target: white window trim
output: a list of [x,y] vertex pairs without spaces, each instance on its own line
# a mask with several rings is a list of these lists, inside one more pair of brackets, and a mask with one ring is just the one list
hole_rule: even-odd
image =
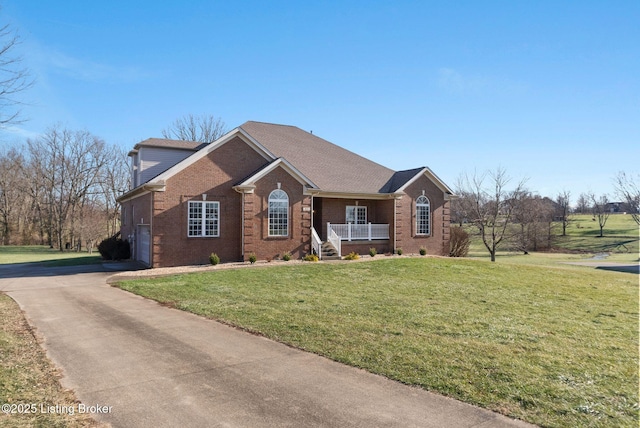
[[[418,236],[431,236],[431,223],[432,217],[430,200],[426,196],[422,195],[415,199],[416,211],[416,222],[415,220],[416,234]],[[427,226],[427,233],[420,232],[419,223],[419,207],[426,207],[428,215],[427,222],[426,226]],[[426,199],[426,203],[417,202],[422,198]]]
[[[290,209],[289,196],[284,190],[280,189],[276,189],[271,192],[268,197],[267,202],[268,209],[267,212],[267,237],[289,237],[290,215]],[[287,199],[275,199],[275,201],[282,202],[286,202],[286,229],[284,234],[272,234],[271,213],[271,209],[270,205],[272,200],[271,198],[273,194],[278,191],[283,192]]]
[[[350,208],[353,208],[355,212],[355,222],[352,223],[355,224],[367,224],[368,220],[368,217],[367,206],[349,205],[345,207],[345,223],[349,224],[348,217],[348,212]],[[359,223],[358,220],[358,211],[360,210],[364,210],[364,222]]]
[[[187,208],[187,237],[192,238],[204,237],[205,238],[219,237],[220,235],[221,214],[220,213],[220,203],[217,201],[188,201]],[[206,204],[213,204],[216,206],[217,214],[217,221],[214,234],[206,235],[206,223],[207,219],[205,215],[206,211]],[[200,234],[191,234],[189,226],[192,219],[190,217],[191,206],[196,204],[201,205],[201,214],[200,222],[201,220]]]

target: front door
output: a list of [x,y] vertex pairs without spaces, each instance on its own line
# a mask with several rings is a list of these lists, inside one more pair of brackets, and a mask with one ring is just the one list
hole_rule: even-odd
[[367,206],[346,206],[346,223],[359,224],[367,224]]

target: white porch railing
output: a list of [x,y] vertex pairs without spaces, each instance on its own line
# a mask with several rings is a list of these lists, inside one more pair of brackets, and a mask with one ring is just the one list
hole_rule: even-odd
[[312,227],[312,250],[319,258],[320,260],[322,257],[322,242],[318,234],[315,229],[315,228]]
[[389,239],[389,224],[374,224],[370,223],[364,224],[354,224],[350,223],[346,224],[335,224],[327,223],[327,236],[330,236],[332,231],[342,240],[350,241],[357,240],[368,240],[368,241],[380,239]]
[[334,247],[337,251],[338,252],[338,256],[340,257],[342,256],[341,249],[341,241],[340,236],[337,235],[336,232],[329,228],[328,229],[328,235],[327,233],[328,240]]

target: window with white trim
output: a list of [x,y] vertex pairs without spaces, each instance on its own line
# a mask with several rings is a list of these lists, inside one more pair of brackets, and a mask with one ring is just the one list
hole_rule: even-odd
[[421,194],[416,200],[416,234],[421,235],[430,235],[430,203],[427,197]]
[[219,237],[219,202],[201,201],[188,201],[188,237]]
[[346,223],[359,224],[367,224],[367,206],[346,206]]
[[276,189],[270,193],[268,200],[268,236],[288,236],[289,199],[287,193],[280,189]]

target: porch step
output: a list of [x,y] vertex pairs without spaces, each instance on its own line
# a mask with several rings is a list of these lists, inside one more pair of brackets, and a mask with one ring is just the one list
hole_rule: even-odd
[[341,259],[336,249],[329,241],[323,243],[321,247],[322,257],[323,260],[336,260]]

